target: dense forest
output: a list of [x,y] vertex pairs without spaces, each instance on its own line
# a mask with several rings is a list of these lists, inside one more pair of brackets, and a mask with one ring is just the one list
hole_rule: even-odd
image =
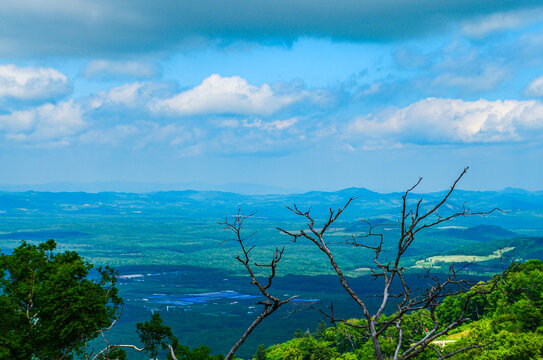
[[[118,293],[116,272],[108,267],[96,268],[73,251],[55,252],[56,243],[52,240],[36,245],[24,242],[9,254],[2,254],[0,260],[0,359],[127,359],[132,352],[145,351],[151,358],[184,359],[222,359],[223,355],[212,355],[209,347],[203,346],[192,349],[179,343],[169,327],[156,312],[148,321],[138,324],[135,330],[141,340],[141,344],[118,344],[107,340],[107,331],[119,318],[123,302]],[[432,326],[432,317],[436,316],[442,324],[447,324],[462,311],[467,311],[469,320],[431,343],[416,359],[540,359],[543,355],[543,261],[530,260],[523,263],[513,263],[496,281],[491,291],[483,292],[475,286],[467,293],[445,298],[431,315],[426,309],[409,313],[403,319],[404,342],[401,346],[407,348],[421,339]],[[254,359],[372,359],[375,355],[364,320],[351,319],[331,325],[322,321],[316,329],[296,332],[290,341],[268,347],[262,346],[255,350]],[[381,343],[385,358],[391,358],[394,354],[397,336],[395,328],[388,328],[382,337]],[[383,320],[393,315],[383,315]]]

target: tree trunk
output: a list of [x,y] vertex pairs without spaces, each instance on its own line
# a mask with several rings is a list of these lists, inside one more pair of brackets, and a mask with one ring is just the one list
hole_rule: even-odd
[[375,352],[376,359],[379,360],[383,360],[383,355],[381,350],[378,336],[375,327],[375,323],[373,319],[369,323],[370,332]]

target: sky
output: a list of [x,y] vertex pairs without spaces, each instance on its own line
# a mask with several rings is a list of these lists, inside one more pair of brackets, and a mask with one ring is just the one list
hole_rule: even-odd
[[259,0],[154,1],[142,0],[2,0],[0,8],[0,184],[39,184],[55,182],[139,182],[153,184],[205,183],[210,184],[249,183],[298,190],[333,190],[355,186],[383,192],[404,190],[423,176],[422,191],[445,190],[466,165],[471,168],[459,188],[477,190],[497,190],[509,187],[543,191],[543,6],[540,1],[506,0],[336,0]]

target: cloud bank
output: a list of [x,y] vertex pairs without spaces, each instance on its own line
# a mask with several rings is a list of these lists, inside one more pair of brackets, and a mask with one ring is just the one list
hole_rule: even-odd
[[[490,144],[526,141],[540,142],[543,137],[543,103],[535,100],[485,100],[467,101],[462,99],[429,97],[422,100],[407,100],[405,107],[389,108],[371,113],[359,103],[362,97],[372,98],[380,88],[365,92],[345,92],[342,87],[307,89],[302,82],[252,84],[240,76],[227,77],[215,74],[202,80],[198,85],[180,91],[175,83],[144,81],[131,82],[67,101],[56,100],[44,104],[28,103],[21,107],[15,107],[0,114],[0,133],[5,141],[34,146],[46,144],[65,145],[71,144],[121,146],[140,148],[147,146],[162,146],[184,149],[184,154],[200,154],[208,152],[231,154],[266,153],[282,154],[296,148],[310,147],[318,143],[337,148],[362,148],[408,144]],[[6,64],[0,70],[6,80],[2,89],[4,97],[23,97],[18,93],[27,88],[34,91],[32,98],[36,99],[51,91],[69,86],[65,75],[51,68],[21,68]],[[454,78],[434,77],[434,82],[447,82],[460,87],[473,86],[471,77],[459,77]],[[525,91],[533,96],[543,95],[542,77],[535,79]],[[496,81],[490,74],[504,75],[495,69],[490,68],[483,75],[490,77],[490,82]]]
[[349,136],[385,142],[411,143],[422,144],[457,143],[494,143],[538,139],[543,131],[543,105],[535,101],[500,100],[494,101],[483,100],[473,101],[466,101],[454,99],[427,98],[403,108],[385,111],[356,118],[352,121],[348,127]]
[[[198,2],[186,0],[167,0],[163,1],[131,0],[107,1],[61,0],[54,3],[31,0],[5,0],[0,3],[0,56],[59,54],[82,56],[125,54],[167,50],[178,47],[193,46],[211,41],[245,41],[290,43],[301,37],[329,38],[334,40],[362,42],[399,40],[435,34],[457,25],[476,21],[476,25],[464,27],[465,31],[476,34],[487,33],[497,27],[498,14],[518,10],[529,10],[541,6],[540,1],[534,0],[421,0],[339,0],[334,2],[319,0],[264,0],[260,1],[234,0],[229,1],[213,0]],[[515,26],[519,23],[512,17],[507,26]]]

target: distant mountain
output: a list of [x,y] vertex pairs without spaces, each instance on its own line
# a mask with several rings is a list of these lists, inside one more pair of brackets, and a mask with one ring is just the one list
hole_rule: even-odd
[[[315,216],[327,216],[330,207],[335,209],[343,205],[351,197],[356,198],[341,218],[350,221],[361,218],[372,219],[387,223],[396,221],[401,211],[401,193],[382,194],[362,188],[349,188],[338,191],[316,191],[294,194],[249,195],[232,192],[185,190],[136,193],[120,192],[45,192],[31,191],[23,192],[0,192],[0,214],[16,215],[63,214],[125,215],[130,214],[154,214],[162,216],[195,216],[204,215],[223,216],[241,208],[246,211],[255,211],[269,217],[282,217],[290,215],[283,205],[291,205],[295,203],[302,208],[311,208]],[[530,214],[543,214],[543,192],[493,192],[463,191],[459,190],[451,195],[440,216],[448,211],[460,210],[465,206],[477,211],[488,211],[496,207],[508,213],[495,212],[485,219],[486,224],[511,228],[533,227],[533,219]],[[491,239],[511,237],[511,233],[505,233],[500,228],[473,228],[466,231],[451,231],[451,236],[469,239],[484,236]],[[418,199],[422,198],[421,206],[422,210],[428,210],[441,200],[443,193],[432,193],[428,194],[411,194],[408,205],[414,206]],[[464,225],[473,226],[480,224],[481,219],[463,218]]]
[[231,192],[248,195],[285,194],[300,192],[298,189],[248,183],[239,183],[211,184],[203,182],[167,183],[150,183],[140,182],[112,181],[104,182],[98,181],[96,182],[55,182],[40,184],[26,184],[18,185],[8,184],[0,185],[0,191],[19,192],[31,191],[48,192],[87,192],[91,193],[106,192],[139,193],[144,193],[164,191],[183,191],[187,190],[204,191],[212,191]]

